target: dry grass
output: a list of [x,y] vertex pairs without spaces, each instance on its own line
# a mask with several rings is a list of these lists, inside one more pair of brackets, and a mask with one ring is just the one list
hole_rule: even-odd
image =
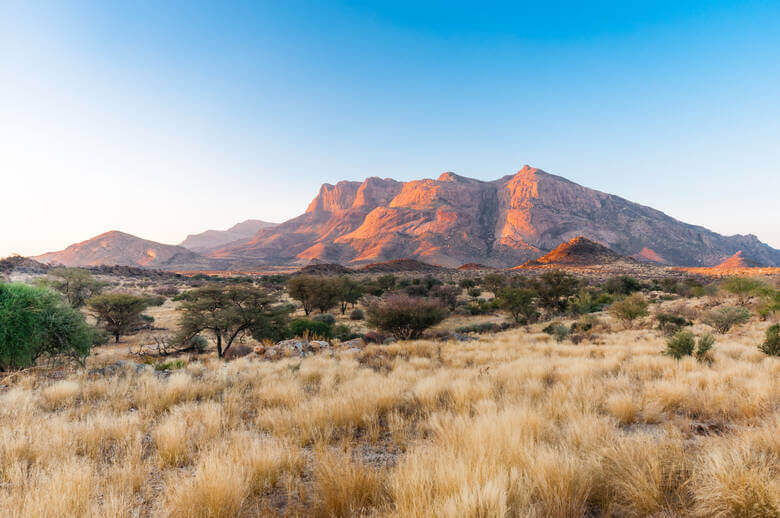
[[699,516],[776,517],[780,511],[780,362],[755,351],[768,323],[754,322],[718,339],[711,365],[661,356],[664,343],[658,332],[646,329],[606,333],[577,345],[553,342],[535,326],[531,331],[515,330],[463,343],[421,341],[369,347],[361,353],[266,362],[197,360],[173,374],[128,369],[106,376],[77,370],[54,382],[36,373],[17,376],[0,393],[0,507],[6,516],[349,516],[450,517]]

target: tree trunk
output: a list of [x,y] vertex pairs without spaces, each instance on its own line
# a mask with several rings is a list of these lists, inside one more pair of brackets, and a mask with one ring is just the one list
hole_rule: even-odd
[[223,357],[222,344],[222,340],[221,333],[216,333],[218,357],[222,358]]

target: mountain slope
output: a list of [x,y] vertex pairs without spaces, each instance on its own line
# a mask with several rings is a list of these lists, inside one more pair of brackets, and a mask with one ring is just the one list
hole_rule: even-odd
[[48,253],[32,258],[47,264],[60,264],[66,266],[82,266],[107,265],[138,266],[152,268],[182,267],[189,266],[206,268],[215,266],[217,261],[203,257],[183,247],[163,244],[152,241],[142,239],[132,235],[117,231],[110,231],[85,241],[74,244],[61,251]]
[[198,253],[203,253],[212,249],[220,247],[232,242],[252,237],[255,234],[261,229],[274,227],[277,224],[258,220],[251,219],[239,223],[226,230],[209,230],[196,234],[191,234],[183,241],[178,245]]
[[780,265],[780,252],[762,243],[753,235],[725,237],[698,226],[683,223],[649,207],[579,185],[568,180],[525,165],[518,173],[492,181],[480,181],[445,172],[436,180],[427,179],[405,182],[372,177],[363,182],[343,181],[335,185],[324,184],[304,214],[272,228],[261,229],[251,238],[231,243],[211,252],[210,257],[265,264],[306,263],[313,261],[362,264],[409,257],[430,263],[453,267],[471,262],[500,267],[514,266],[537,257],[574,237],[581,236],[604,244],[617,253],[655,262],[682,265],[713,265],[741,249],[744,256],[757,264]]

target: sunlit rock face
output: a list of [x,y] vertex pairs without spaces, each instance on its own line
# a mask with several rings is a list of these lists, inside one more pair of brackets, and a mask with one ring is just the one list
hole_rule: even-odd
[[481,181],[446,172],[437,178],[402,182],[372,177],[363,182],[343,181],[335,185],[324,184],[304,214],[272,228],[261,229],[253,237],[210,251],[210,257],[269,263],[304,263],[315,261],[357,264],[411,257],[446,266],[476,263],[499,267],[511,267],[536,258],[579,235],[623,255],[663,264],[690,265],[715,265],[740,250],[753,264],[776,265],[780,262],[780,252],[760,242],[753,236],[721,236],[701,227],[685,224],[658,211],[575,183],[526,165],[518,172],[493,181]]

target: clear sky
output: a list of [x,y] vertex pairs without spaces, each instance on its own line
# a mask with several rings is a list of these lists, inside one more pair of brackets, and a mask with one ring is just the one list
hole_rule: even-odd
[[112,229],[171,244],[206,228],[225,228],[248,217],[280,222],[301,213],[323,182],[379,176],[405,180],[436,176],[446,170],[482,179],[495,179],[527,164],[664,211],[673,217],[727,234],[750,233],[780,249],[780,2],[469,2],[171,2],[1,1],[0,15],[0,255],[48,252]]

